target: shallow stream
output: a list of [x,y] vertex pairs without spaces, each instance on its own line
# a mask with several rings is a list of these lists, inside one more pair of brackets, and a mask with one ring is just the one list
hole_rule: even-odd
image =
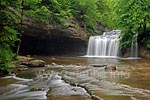
[[[111,59],[95,58],[73,57],[34,57],[37,59],[41,59],[47,62],[47,67],[35,68],[30,68],[26,71],[21,71],[14,75],[3,77],[0,78],[0,100],[150,100],[150,60],[146,59]],[[106,65],[111,65],[116,66],[116,70],[106,70]]]

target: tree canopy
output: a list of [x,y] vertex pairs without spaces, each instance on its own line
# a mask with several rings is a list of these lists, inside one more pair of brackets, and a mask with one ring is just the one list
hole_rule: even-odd
[[0,14],[0,74],[5,73],[6,73],[10,70],[11,66],[10,64],[12,60],[13,60],[15,55],[13,54],[12,49],[14,47],[15,41],[17,41],[18,40],[17,35],[18,34],[19,34],[20,29],[20,25],[21,15],[16,11],[20,9],[21,9],[21,1],[19,0],[12,0],[14,1],[7,0],[3,1],[5,0],[1,1],[0,8],[1,9]]
[[132,38],[133,35],[138,34],[139,38],[138,42],[142,42],[147,46],[145,47],[150,48],[150,17],[150,1],[148,0],[116,0],[116,17],[117,27],[122,30],[122,40],[121,44],[123,48],[124,47],[130,44],[131,44]]

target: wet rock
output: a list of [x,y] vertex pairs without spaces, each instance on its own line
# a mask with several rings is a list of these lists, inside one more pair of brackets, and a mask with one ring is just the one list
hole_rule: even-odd
[[92,95],[92,100],[105,100],[95,95]]
[[37,60],[30,57],[20,56],[19,57],[19,62],[20,66],[34,67],[44,67],[46,63],[44,62],[46,61],[41,60]]
[[104,67],[108,65],[104,64],[90,64],[90,66],[97,67]]
[[109,65],[105,67],[105,71],[115,71],[117,69],[115,65]]
[[48,85],[50,89],[50,90],[47,95],[51,97],[58,97],[71,96],[76,95],[80,96],[84,96],[88,98],[89,96],[89,95],[85,89],[81,87],[73,86],[67,83],[63,80],[62,81],[61,76],[58,76],[60,75],[53,73],[55,74],[53,74],[50,76],[49,77],[50,80],[48,81]]
[[22,62],[28,62],[29,61],[34,59],[28,56],[19,56],[19,61]]
[[63,96],[53,97],[49,97],[48,100],[93,100],[88,98],[89,99],[85,99],[85,96],[79,95],[73,95],[71,96]]
[[150,58],[150,49],[147,49],[143,47],[140,47],[139,50],[139,56],[143,58]]
[[24,65],[28,66],[29,64],[29,62],[27,61],[23,61],[25,62],[21,62],[20,65]]
[[29,91],[42,91],[42,89],[35,87],[36,88],[33,88]]
[[19,72],[20,71],[24,71],[28,70],[28,67],[25,65],[21,65],[17,68]]
[[44,67],[45,65],[45,61],[41,60],[31,60],[33,61],[29,61],[28,64],[29,67]]
[[52,64],[51,62],[51,65],[56,66],[57,64],[53,62]]
[[49,64],[51,65],[47,65],[45,66],[49,68],[52,69],[50,68],[55,69],[59,69],[60,67],[60,69],[64,67],[63,65],[53,65]]

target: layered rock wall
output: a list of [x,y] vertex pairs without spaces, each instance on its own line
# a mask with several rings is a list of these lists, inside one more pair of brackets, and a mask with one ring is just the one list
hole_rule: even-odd
[[48,55],[46,56],[52,55],[56,55],[61,56],[59,55],[66,56],[79,56],[86,54],[87,42],[87,36],[84,30],[82,29],[75,29],[73,26],[65,28],[61,26],[52,26],[48,23],[45,21],[40,21],[28,18],[27,20],[26,18],[24,23],[25,25],[24,33],[22,35],[22,40],[20,48],[20,54],[25,55],[29,54],[30,55]]

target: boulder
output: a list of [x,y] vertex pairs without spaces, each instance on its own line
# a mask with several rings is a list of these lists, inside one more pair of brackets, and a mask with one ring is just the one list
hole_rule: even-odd
[[44,67],[46,63],[44,62],[46,61],[40,60],[33,60],[28,62],[28,67]]

